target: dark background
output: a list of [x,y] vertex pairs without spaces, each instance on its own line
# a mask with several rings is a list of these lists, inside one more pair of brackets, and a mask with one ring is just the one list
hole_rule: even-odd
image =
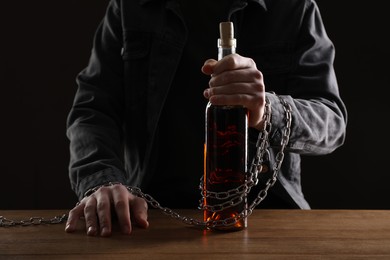
[[[65,135],[66,117],[71,105],[76,88],[75,75],[86,66],[89,57],[93,34],[105,11],[108,0],[25,1],[4,1],[0,7],[0,137],[0,209],[54,209],[71,208],[77,200],[70,188],[67,169],[69,160],[68,141]],[[367,2],[362,0],[352,1],[317,0],[329,35],[336,47],[336,70],[342,95],[349,111],[348,133],[345,145],[331,155],[304,158],[302,182],[305,194],[313,209],[390,209],[389,196],[390,175],[387,169],[389,140],[387,124],[390,107],[386,89],[389,85],[390,52],[389,47],[389,16],[384,1]]]

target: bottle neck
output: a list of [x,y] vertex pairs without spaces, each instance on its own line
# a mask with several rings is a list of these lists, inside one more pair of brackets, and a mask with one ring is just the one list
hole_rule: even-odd
[[223,46],[220,39],[218,39],[218,60],[220,60],[224,57],[231,54],[235,54],[236,52],[235,39],[233,40],[231,45],[227,45]]

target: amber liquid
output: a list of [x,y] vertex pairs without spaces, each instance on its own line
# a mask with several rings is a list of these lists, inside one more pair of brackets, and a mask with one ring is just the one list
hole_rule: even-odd
[[[243,184],[246,180],[247,164],[247,109],[241,106],[214,106],[209,103],[206,108],[206,137],[204,159],[204,191],[221,192],[236,188]],[[229,207],[220,211],[214,212],[207,210],[204,211],[204,221],[215,220],[221,220],[234,217],[247,209],[247,201],[245,196],[244,200],[239,204],[233,207]],[[245,218],[240,220],[233,225],[216,227],[212,229],[215,229],[232,231],[244,229],[247,225],[247,220]],[[212,206],[223,203],[232,199],[231,197],[223,200],[205,197],[204,204]]]

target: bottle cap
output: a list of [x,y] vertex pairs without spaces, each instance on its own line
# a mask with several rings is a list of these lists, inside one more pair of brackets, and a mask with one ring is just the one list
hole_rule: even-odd
[[228,48],[235,47],[236,45],[236,40],[234,37],[234,30],[233,23],[231,22],[222,22],[219,24],[220,34],[220,38],[218,42],[220,46],[224,48]]

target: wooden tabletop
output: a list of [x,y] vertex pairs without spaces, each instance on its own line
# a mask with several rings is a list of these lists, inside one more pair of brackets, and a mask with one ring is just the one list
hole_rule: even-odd
[[[112,236],[107,238],[87,236],[81,224],[79,231],[69,234],[64,231],[65,223],[24,226],[0,227],[0,259],[157,259],[284,259],[390,259],[390,211],[382,210],[255,210],[248,220],[248,228],[244,230],[230,233],[201,230],[183,223],[166,215],[160,211],[152,209],[149,213],[150,228],[146,229],[135,228],[130,236],[122,235],[116,227]],[[32,217],[43,217],[48,219],[68,212],[64,210],[4,211],[0,211],[0,215],[8,219],[22,220]],[[197,210],[177,210],[180,214],[201,220],[201,212]]]

